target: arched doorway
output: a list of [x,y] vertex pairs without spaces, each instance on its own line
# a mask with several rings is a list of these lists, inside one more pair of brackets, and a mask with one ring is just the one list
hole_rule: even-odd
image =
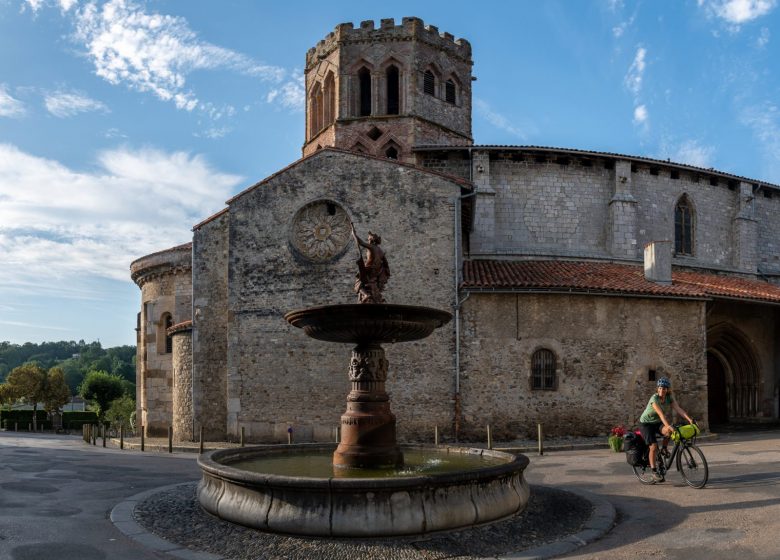
[[747,337],[733,325],[721,324],[709,329],[707,335],[708,344],[707,353],[708,403],[709,422],[714,424],[757,417],[759,413],[760,375],[759,363]]

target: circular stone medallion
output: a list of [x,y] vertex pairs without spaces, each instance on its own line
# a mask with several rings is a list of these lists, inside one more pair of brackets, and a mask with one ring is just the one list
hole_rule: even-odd
[[299,254],[312,261],[319,262],[326,262],[338,256],[343,252],[350,240],[350,219],[343,207],[337,203],[329,200],[317,200],[306,205],[298,211],[293,219],[291,241],[292,245]]

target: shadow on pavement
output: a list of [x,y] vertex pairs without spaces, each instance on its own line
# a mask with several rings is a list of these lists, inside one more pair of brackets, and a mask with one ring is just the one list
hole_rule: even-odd
[[768,486],[780,484],[780,471],[771,472],[753,473],[748,474],[725,477],[710,478],[705,488],[716,488],[720,489],[735,488],[743,488],[761,486]]

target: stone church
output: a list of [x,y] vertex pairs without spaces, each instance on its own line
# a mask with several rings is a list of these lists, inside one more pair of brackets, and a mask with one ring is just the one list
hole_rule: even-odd
[[780,186],[723,172],[637,156],[564,148],[475,144],[472,137],[472,51],[469,43],[411,16],[396,24],[393,19],[340,24],[305,55],[306,121],[302,158],[232,197],[222,211],[194,225],[192,242],[139,258],[130,265],[132,278],[142,291],[137,326],[137,417],[149,436],[164,435],[172,425],[177,441],[197,438],[201,427],[207,439],[235,439],[243,430],[249,442],[286,441],[290,428],[296,441],[334,441],[349,387],[347,368],[350,346],[317,342],[285,323],[284,313],[305,306],[355,302],[353,287],[358,249],[350,235],[350,221],[363,237],[371,230],[381,235],[392,273],[384,295],[388,302],[436,307],[453,313],[453,320],[424,341],[386,346],[391,366],[388,382],[401,440],[431,441],[435,426],[448,441],[483,438],[486,425],[502,440],[528,435],[542,422],[548,434],[603,434],[616,424],[634,424],[660,376],[669,376],[681,405],[705,424],[778,420],[780,367]]

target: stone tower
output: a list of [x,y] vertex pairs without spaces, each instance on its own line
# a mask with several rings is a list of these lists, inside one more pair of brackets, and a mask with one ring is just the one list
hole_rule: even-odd
[[412,147],[428,145],[472,145],[471,112],[471,44],[464,39],[455,39],[450,33],[440,33],[435,26],[425,26],[420,18],[406,17],[398,27],[392,19],[383,19],[377,30],[373,21],[364,21],[357,30],[350,22],[341,24],[307,53],[305,75],[306,99],[306,129],[303,156],[309,155],[320,148],[330,146],[414,163]]

